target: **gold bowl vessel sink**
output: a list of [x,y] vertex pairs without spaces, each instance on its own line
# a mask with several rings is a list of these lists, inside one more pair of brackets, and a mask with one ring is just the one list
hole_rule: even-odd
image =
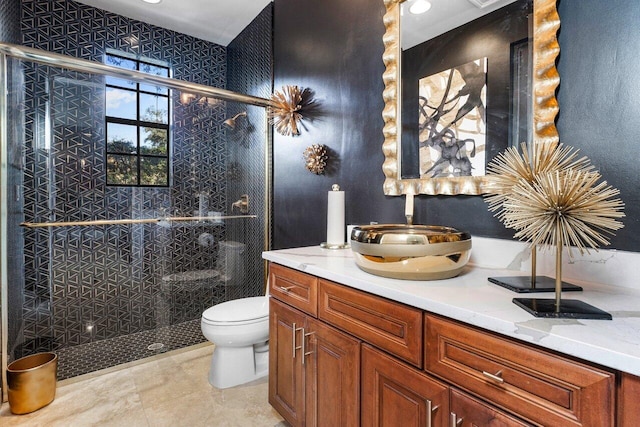
[[350,243],[357,266],[366,272],[380,276],[399,279],[414,280],[436,280],[454,277],[460,273],[469,260],[471,251],[471,234],[450,227],[421,225],[386,224],[382,225],[358,226],[353,229]]

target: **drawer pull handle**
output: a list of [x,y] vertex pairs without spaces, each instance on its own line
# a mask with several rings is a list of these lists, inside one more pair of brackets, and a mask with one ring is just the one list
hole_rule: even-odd
[[279,286],[279,289],[284,292],[288,292],[296,286],[290,286],[286,287],[282,286]]
[[488,372],[484,371],[482,373],[484,376],[492,380],[501,384],[504,383],[504,379],[501,377],[502,373],[502,371],[501,370],[496,373],[497,374],[492,374]]
[[450,427],[457,427],[461,425],[463,421],[464,417],[458,419],[456,414],[454,412],[450,412]]

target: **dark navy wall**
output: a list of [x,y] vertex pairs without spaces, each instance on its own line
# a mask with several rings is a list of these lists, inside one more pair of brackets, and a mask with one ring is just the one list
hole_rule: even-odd
[[[275,136],[275,170],[274,247],[279,248],[318,244],[326,239],[326,193],[336,181],[346,190],[347,223],[386,222],[403,221],[403,198],[383,196],[382,146],[382,44],[384,7],[382,0],[327,1],[299,0],[275,0],[275,90],[285,84],[296,84],[314,89],[322,107],[322,113],[299,138]],[[636,30],[640,17],[640,3],[636,0],[618,0],[611,2],[596,0],[562,0],[559,9],[562,18],[560,71],[562,82],[559,94],[561,113],[558,125],[563,142],[576,146],[598,166],[607,180],[622,190],[621,196],[627,205],[625,227],[613,241],[613,248],[640,252],[640,211],[637,166],[640,161],[638,117],[640,75],[635,52],[640,52],[640,33]],[[416,222],[448,225],[467,230],[476,236],[510,238],[511,234],[487,210],[486,205],[480,196],[420,196],[416,201]],[[333,171],[325,176],[314,176],[305,170],[301,155],[304,148],[314,143],[327,144],[333,151]]]
[[598,0],[561,0],[559,6],[561,21],[561,30],[559,38],[561,53],[558,67],[561,77],[559,94],[560,114],[557,124],[563,143],[581,148],[582,153],[590,158],[608,182],[621,191],[620,197],[625,203],[624,227],[612,240],[612,247],[625,250],[640,251],[640,116],[640,27],[640,2],[636,0],[619,0],[602,2]]
[[[341,0],[276,0],[274,16],[274,89],[279,90],[284,85],[298,85],[312,90],[318,103],[315,120],[307,123],[300,136],[291,138],[274,133],[274,247],[278,248],[318,244],[326,239],[326,215],[327,193],[336,182],[346,191],[347,217],[349,222],[388,221],[401,219],[401,199],[386,198],[382,193],[382,120],[381,113],[383,106],[381,95],[383,88],[381,76],[384,70],[382,59],[383,47],[381,39],[384,29],[382,18],[384,11],[382,1],[362,0],[345,1]],[[313,144],[324,144],[330,148],[329,172],[319,177],[305,170],[302,154],[304,149]]]

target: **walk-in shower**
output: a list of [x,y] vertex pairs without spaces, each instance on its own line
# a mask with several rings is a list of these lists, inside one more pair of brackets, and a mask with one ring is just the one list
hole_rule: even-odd
[[[48,350],[59,355],[59,378],[62,379],[205,341],[198,326],[203,310],[221,301],[264,294],[266,269],[259,253],[269,246],[271,140],[266,111],[269,100],[164,77],[12,45],[0,45],[0,88],[7,93],[0,100],[0,271],[2,286],[2,368],[16,358]],[[139,112],[145,96],[147,117],[123,118],[114,104],[127,101],[119,92],[136,94]],[[223,125],[226,118],[242,116],[233,130]],[[234,208],[241,200],[247,200],[246,210]]]

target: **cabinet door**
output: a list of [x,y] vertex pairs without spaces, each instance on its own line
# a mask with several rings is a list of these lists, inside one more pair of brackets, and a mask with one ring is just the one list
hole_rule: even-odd
[[451,390],[450,427],[474,427],[481,426],[504,427],[515,427],[532,426],[506,414],[452,388]]
[[362,348],[362,408],[361,415],[363,427],[384,426],[389,427],[434,426],[445,427],[449,418],[448,387],[414,368],[399,361],[363,343]]
[[618,427],[634,427],[639,425],[640,421],[640,377],[634,376],[630,374],[622,373],[618,394]]
[[305,417],[304,410],[304,380],[302,366],[301,346],[300,341],[306,316],[298,311],[278,302],[270,297],[269,359],[269,403],[293,426],[303,426]]
[[321,322],[309,318],[306,329],[308,336],[304,346],[307,355],[305,359],[306,421],[306,426],[335,427],[354,427],[359,426],[359,385],[360,363],[360,341]]

